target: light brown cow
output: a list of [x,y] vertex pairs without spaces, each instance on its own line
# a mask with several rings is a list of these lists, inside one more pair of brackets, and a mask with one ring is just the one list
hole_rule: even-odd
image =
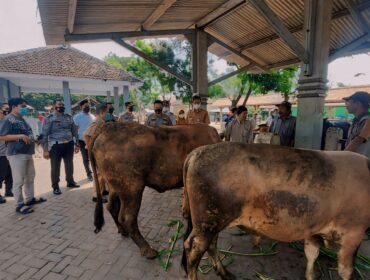
[[94,138],[90,154],[98,196],[98,201],[95,211],[95,220],[96,232],[100,231],[104,223],[102,200],[100,189],[100,185],[104,182],[108,185],[110,193],[107,207],[111,214],[121,234],[130,236],[139,247],[142,255],[153,259],[157,253],[147,242],[140,233],[138,226],[137,219],[145,186],[155,189],[159,192],[182,187],[182,168],[186,157],[193,149],[205,145],[220,142],[216,129],[206,125],[177,126],[173,127],[149,127],[132,122],[130,123],[110,123],[101,128],[100,134]]
[[365,231],[370,224],[370,161],[365,157],[351,152],[326,152],[295,149],[264,144],[251,145],[232,143],[221,143],[195,149],[188,157],[184,165],[184,191],[183,212],[189,220],[189,225],[184,253],[183,264],[188,271],[188,279],[197,279],[196,271],[201,258],[207,249],[216,266],[218,274],[224,279],[233,279],[232,275],[223,267],[217,255],[217,234],[227,227],[238,226],[249,229],[261,235],[284,242],[304,240],[307,260],[306,279],[310,280],[314,279],[314,262],[318,256],[320,243],[324,239],[328,243],[339,245],[338,273],[345,280],[350,279],[353,269],[353,261],[354,255],[364,236]]

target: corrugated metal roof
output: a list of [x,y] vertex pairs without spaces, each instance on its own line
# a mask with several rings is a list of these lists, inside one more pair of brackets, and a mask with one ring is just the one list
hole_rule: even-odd
[[[264,66],[282,66],[290,64],[294,61],[298,61],[297,57],[284,41],[280,39],[272,28],[254,7],[247,1],[243,3],[234,0],[233,3],[239,3],[235,9],[213,20],[205,27],[205,31],[239,51],[249,56]],[[73,34],[80,34],[106,32],[133,31],[139,30],[148,17],[152,14],[163,0],[78,0]],[[148,30],[177,29],[194,28],[195,24],[221,6],[230,1],[222,0],[178,0],[160,16],[157,21]],[[59,44],[64,43],[64,35],[67,28],[69,0],[38,0],[44,33],[47,44]],[[332,52],[350,43],[364,35],[365,31],[351,17],[344,0],[333,0],[330,48]],[[266,0],[267,4],[293,34],[299,42],[303,43],[303,36],[304,0]],[[246,65],[248,62],[220,46],[213,44],[209,50],[213,53],[240,65]],[[370,24],[370,0],[355,0],[354,4],[362,6],[362,14]]]

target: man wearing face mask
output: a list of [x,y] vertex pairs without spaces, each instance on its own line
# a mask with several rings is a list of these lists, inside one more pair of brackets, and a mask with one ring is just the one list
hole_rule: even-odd
[[[6,145],[5,141],[0,141],[0,188],[2,188],[2,185],[4,181],[5,183],[5,197],[13,197],[12,188],[13,182],[10,164],[6,156]],[[9,114],[9,106],[6,104],[2,104],[0,107],[0,127],[2,124],[4,117]],[[0,195],[0,204],[5,203],[6,199]]]
[[59,186],[61,162],[63,158],[65,169],[67,187],[72,188],[80,187],[74,182],[73,171],[74,173],[73,160],[74,153],[78,152],[79,148],[77,128],[71,116],[65,113],[64,102],[60,99],[56,99],[53,103],[54,113],[47,117],[44,122],[42,134],[43,135],[42,142],[44,153],[44,159],[50,159],[51,167],[51,177],[53,192],[56,195],[60,195],[61,191]]
[[106,121],[112,121],[110,122],[118,121],[118,117],[114,115],[114,107],[112,102],[108,102],[106,103],[107,105],[109,116],[106,117]]
[[95,120],[95,116],[90,113],[90,105],[87,99],[83,100],[79,103],[81,111],[81,112],[75,115],[73,119],[78,129],[78,140],[83,160],[83,162],[87,176],[87,178],[91,181],[93,180],[92,173],[90,166],[90,161],[88,156],[88,152],[86,146],[86,144],[83,138],[83,135],[86,130],[91,123]]
[[28,214],[33,212],[32,205],[46,201],[44,198],[34,198],[34,186],[35,170],[34,166],[33,155],[35,152],[35,144],[32,129],[23,117],[29,113],[26,101],[21,98],[13,98],[9,100],[9,105],[11,112],[4,118],[1,126],[0,127],[0,141],[6,141],[6,154],[10,164],[13,176],[13,190],[16,207],[16,212],[23,214]]
[[132,122],[136,121],[137,123],[137,119],[134,113],[133,114],[134,107],[132,103],[133,102],[126,102],[125,105],[125,109],[126,107],[125,113],[121,114],[118,120],[118,121],[123,122]]
[[185,114],[185,111],[184,110],[180,110],[178,114],[177,121],[176,119],[177,125],[187,125]]
[[253,125],[251,121],[247,120],[247,116],[248,112],[246,107],[244,106],[239,106],[237,109],[236,114],[236,118],[229,123],[226,128],[225,135],[225,141],[235,142],[246,143],[248,144],[253,143]]
[[171,119],[172,125],[176,125],[176,118],[175,113],[174,115],[171,111],[170,113],[170,102],[166,100],[164,100],[163,103],[163,113],[167,115]]
[[150,115],[149,115],[147,120],[146,123],[147,126],[162,126],[160,125],[172,126],[172,122],[170,118],[165,114],[163,112],[163,102],[160,100],[156,100],[154,103],[154,111],[156,112]]
[[187,119],[187,123],[190,124],[210,124],[209,116],[207,111],[201,108],[201,97],[198,95],[194,95],[192,99],[192,101],[193,109],[188,112]]

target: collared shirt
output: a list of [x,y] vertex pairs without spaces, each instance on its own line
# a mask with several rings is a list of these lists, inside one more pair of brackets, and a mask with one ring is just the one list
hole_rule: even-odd
[[253,143],[253,129],[252,124],[250,120],[245,120],[239,121],[237,118],[232,121],[226,126],[225,137],[226,141],[236,142],[247,143]]
[[73,120],[72,116],[65,114],[60,115],[56,113],[50,115],[45,119],[42,131],[43,139],[43,149],[46,151],[51,149],[56,142],[61,143],[73,141],[73,137],[77,142],[78,138],[77,128]]
[[172,125],[176,125],[176,116],[171,112],[169,111],[164,113],[171,119]]
[[186,119],[188,124],[199,124],[201,123],[206,124],[210,124],[209,116],[207,111],[203,109],[198,109],[196,110],[191,110],[188,112],[187,119]]
[[292,116],[288,116],[290,117],[284,118],[279,117],[279,118],[274,120],[269,128],[269,132],[271,132],[280,136],[280,145],[285,146],[293,146],[295,137],[296,118]]
[[154,113],[150,115],[149,114],[147,121],[146,120],[146,125],[151,126],[162,126],[160,125],[172,126],[172,122],[170,118],[165,114],[158,115]]
[[349,134],[346,145],[347,145],[357,137],[359,136],[359,137],[363,138],[365,142],[360,145],[356,151],[358,153],[362,154],[366,156],[370,159],[370,113],[367,113],[367,114],[357,117],[354,119],[349,131]]
[[187,125],[188,124],[185,117],[183,118],[178,117],[176,122],[178,126],[179,125]]
[[137,119],[134,113],[128,112],[124,112],[126,113],[121,114],[118,120],[118,121],[125,122],[130,122],[137,121]]
[[[12,135],[16,135],[23,134],[33,138],[33,133],[31,128],[27,122],[25,121],[23,117],[19,117],[12,114],[8,114],[4,119],[0,127],[0,136]],[[22,139],[17,141],[12,141],[6,142],[6,155],[11,156],[21,154],[32,155],[35,151],[35,145],[33,141],[29,144],[26,144]]]
[[81,112],[79,113],[73,117],[73,119],[78,128],[78,136],[79,140],[83,140],[83,134],[90,124],[95,120],[95,116],[90,113],[88,114],[83,113],[85,112]]

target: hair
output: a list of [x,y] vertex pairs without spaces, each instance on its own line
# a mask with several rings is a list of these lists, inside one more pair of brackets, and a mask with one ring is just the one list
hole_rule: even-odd
[[170,102],[168,100],[164,100],[163,103],[164,107],[166,105],[170,105]]
[[163,107],[163,101],[159,100],[155,100],[154,103],[155,104],[161,104]]
[[107,111],[107,104],[105,103],[101,103],[103,104],[98,104],[96,107],[96,114],[99,114],[105,111]]
[[8,102],[10,109],[11,110],[14,108],[12,107],[16,107],[21,104],[25,103],[27,104],[26,100],[25,100],[22,98],[10,98]]
[[65,102],[60,98],[58,98],[53,101],[53,105],[54,105],[58,102]]
[[6,106],[9,107],[9,104],[7,103],[1,103],[0,105],[0,109],[2,109]]
[[201,101],[201,97],[199,95],[195,95],[192,97],[192,101],[199,100]]
[[178,113],[179,114],[184,114],[185,112],[185,111],[181,109]]
[[246,107],[244,106],[239,106],[237,109],[237,115],[239,115],[244,112],[247,112],[248,111]]
[[233,113],[234,113],[238,110],[236,109],[238,108],[235,107],[231,108],[230,112],[231,111]]
[[129,102],[125,102],[125,107],[127,107],[133,104],[132,103],[130,100]]
[[83,99],[85,100],[81,100],[79,103],[79,105],[81,108],[84,104],[89,103],[87,99]]
[[113,102],[109,101],[105,103],[108,105],[113,105]]

